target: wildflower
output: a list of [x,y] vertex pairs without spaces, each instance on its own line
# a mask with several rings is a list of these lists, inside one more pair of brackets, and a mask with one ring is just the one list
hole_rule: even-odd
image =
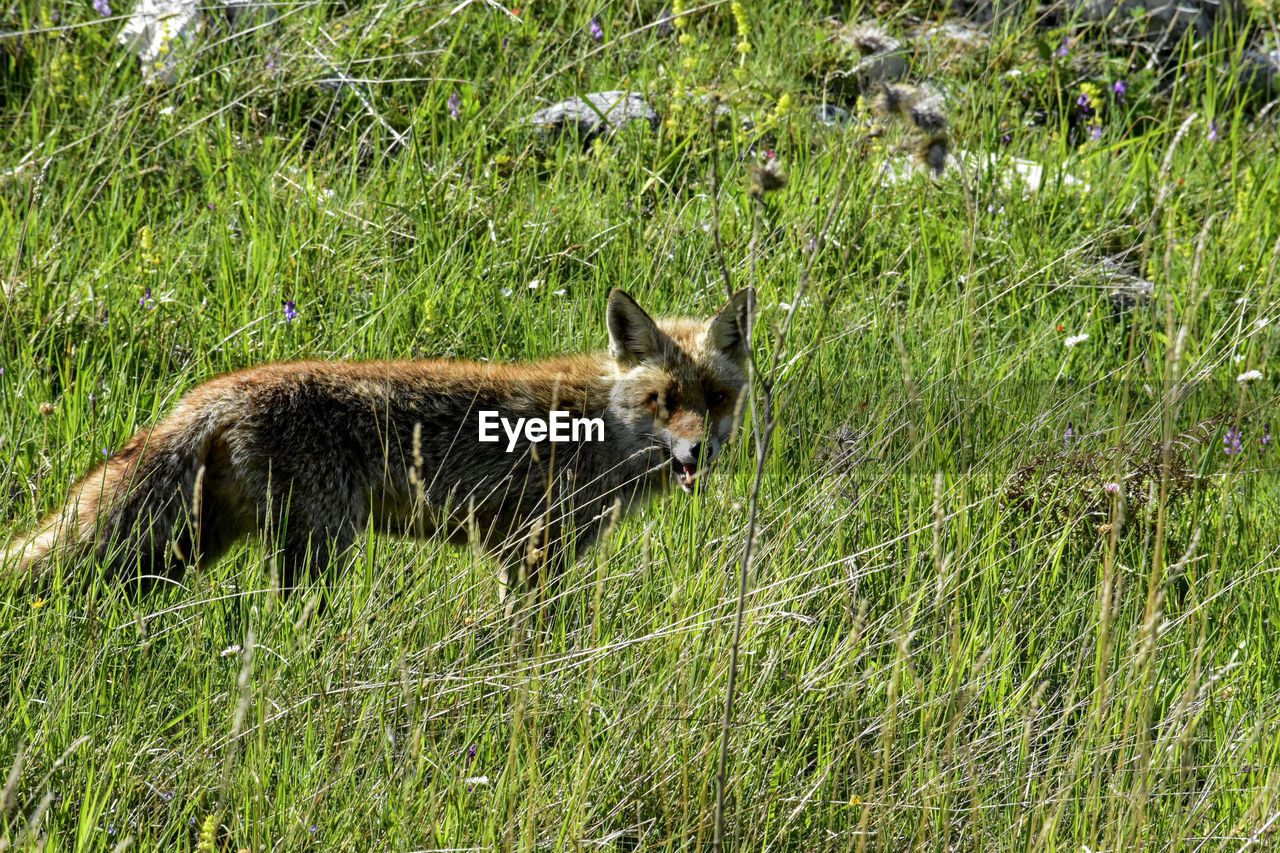
[[1099,140],[1102,134],[1102,127],[1100,123],[1093,123],[1090,127],[1090,138],[1093,140]]
[[297,320],[299,316],[299,313],[296,309],[296,303],[292,300],[283,300],[283,309],[284,319],[288,322],[293,322]]
[[1123,80],[1118,80],[1113,84],[1112,89],[1118,101],[1125,101],[1126,85]]
[[1266,452],[1272,442],[1272,437],[1270,431],[1269,424],[1266,424],[1264,430],[1264,434],[1259,441],[1263,452]]
[[1077,105],[1083,108],[1087,112],[1091,112],[1092,110],[1089,96],[1086,94],[1081,94],[1077,99]]
[[590,33],[593,39],[598,40],[603,39],[604,33],[600,25],[598,17],[593,17],[590,22]]
[[1219,137],[1217,122],[1211,120],[1209,126],[1208,141],[1212,142],[1217,141]]
[[464,769],[468,768],[474,760],[476,756],[478,748],[478,744],[472,743],[466,751],[466,756],[464,765]]
[[216,210],[216,204],[210,201],[207,205],[208,210],[212,211]]
[[241,645],[237,644],[234,644],[227,647],[220,652],[220,657],[225,658],[233,656],[242,652],[243,650]]
[[1069,46],[1068,42],[1064,37],[1056,54],[1060,57],[1066,57],[1069,53]]
[[461,115],[461,111],[460,107],[461,99],[458,92],[454,90],[447,102],[447,107],[452,118],[457,120]]
[[31,607],[34,611],[44,607],[48,600],[44,598],[40,598],[31,602]]
[[1002,143],[1007,144],[1011,142],[1011,134],[1006,133],[1002,137]]
[[1120,494],[1121,487],[1119,483],[1112,482],[1104,485],[1103,488],[1105,492],[1113,496]]
[[1260,379],[1264,376],[1261,371],[1257,369],[1252,369],[1237,376],[1237,382],[1242,383]]
[[1077,437],[1072,421],[1068,421],[1063,436],[1064,444],[1070,446]]
[[1227,455],[1234,455],[1242,452],[1242,435],[1238,428],[1232,428],[1224,435],[1224,449]]
[[1067,337],[1064,341],[1064,346],[1069,349],[1083,342],[1089,338],[1089,334],[1087,332]]
[[318,831],[318,826],[316,825],[310,825],[309,830],[310,833],[314,833]]
[[92,6],[93,10],[101,16],[106,17],[111,15],[112,11],[107,0],[93,0]]
[[152,309],[155,307],[152,295],[151,288],[147,287],[143,296],[139,300],[140,307],[147,309]]
[[47,416],[51,415],[56,411],[54,404],[48,402],[40,404],[39,410],[40,414]]

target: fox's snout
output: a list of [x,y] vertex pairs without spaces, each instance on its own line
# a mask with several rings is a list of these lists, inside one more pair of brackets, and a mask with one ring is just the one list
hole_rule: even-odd
[[680,438],[672,437],[668,446],[670,454],[673,473],[677,481],[685,491],[692,492],[696,481],[719,454],[724,443],[708,432],[712,425],[708,424],[708,429],[701,434],[693,437]]

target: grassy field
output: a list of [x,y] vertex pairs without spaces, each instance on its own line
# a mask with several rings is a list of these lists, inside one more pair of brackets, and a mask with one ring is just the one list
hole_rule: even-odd
[[[674,494],[632,517],[573,567],[560,609],[523,631],[502,620],[492,573],[466,549],[369,537],[320,619],[306,618],[308,596],[272,593],[268,550],[253,544],[178,588],[134,601],[109,588],[37,599],[15,588],[0,593],[0,850],[695,850],[713,847],[718,771],[745,542],[752,537],[725,764],[724,847],[736,850],[1272,850],[1280,836],[1280,486],[1275,475],[1280,179],[1275,111],[1235,82],[1246,28],[1178,49],[1175,74],[1093,29],[1028,13],[987,28],[983,44],[916,41],[909,77],[942,93],[960,162],[938,179],[908,169],[911,130],[870,116],[846,30],[875,6],[685,4],[681,27],[658,27],[660,4],[279,4],[273,18],[228,25],[217,11],[192,46],[176,41],[171,84],[145,84],[136,59],[114,43],[129,8],[30,1],[3,8],[0,61],[0,540],[27,528],[65,499],[71,482],[204,378],[271,359],[447,356],[517,360],[604,346],[604,297],[618,285],[661,313],[708,314],[748,282],[761,293],[753,418],[696,496]],[[642,92],[660,117],[590,143],[528,127],[526,117],[549,101],[610,88]],[[748,167],[774,151],[787,185],[758,199],[748,194]],[[898,39],[941,13],[909,3],[879,18]],[[1015,157],[1044,167],[1037,191],[1011,175]],[[850,110],[843,127],[816,121],[827,101]]]

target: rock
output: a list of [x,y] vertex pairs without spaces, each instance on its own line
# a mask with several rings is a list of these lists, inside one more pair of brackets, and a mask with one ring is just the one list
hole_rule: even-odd
[[1108,299],[1112,308],[1110,319],[1117,320],[1136,308],[1140,308],[1149,303],[1154,293],[1154,283],[1126,270],[1118,258],[1106,258],[1101,262],[1108,286]]
[[245,31],[264,24],[275,18],[275,11],[258,0],[227,0],[204,6],[194,0],[138,0],[131,16],[117,36],[118,43],[137,55],[141,63],[144,79],[151,83],[172,84],[179,60],[202,31],[205,21],[201,14],[202,8],[207,13],[220,8],[226,13],[224,19],[231,32]]
[[136,54],[141,63],[144,78],[149,82],[164,84],[172,82],[179,57],[194,40],[202,26],[198,4],[192,0],[139,0],[131,16],[117,37],[117,41],[128,50]]
[[969,50],[987,46],[991,40],[982,30],[961,22],[948,21],[939,24],[924,26],[912,32],[911,37],[918,43],[924,42],[939,46]]
[[675,35],[674,16],[669,8],[663,8],[659,13],[656,20],[655,31],[658,36],[664,38],[668,38]]
[[828,103],[816,105],[813,112],[814,118],[817,123],[828,127],[845,128],[853,121],[853,115],[848,109]]
[[[981,183],[993,176],[1004,191],[1022,190],[1024,196],[1039,190],[1045,180],[1045,169],[1041,164],[1020,158],[1003,156],[993,152],[975,152],[956,150],[947,154],[940,175],[945,178],[964,174],[966,182]],[[935,172],[911,157],[898,157],[885,162],[881,170],[881,185],[890,186],[907,182],[922,174]],[[1063,186],[1086,192],[1091,189],[1089,184],[1065,171],[1051,177]]]
[[1197,41],[1211,36],[1216,22],[1230,18],[1242,21],[1246,15],[1242,0],[1119,0],[1069,0],[1069,4],[1077,9],[1081,20],[1102,23],[1109,31],[1124,38],[1146,42],[1160,49],[1172,49],[1189,32]]
[[620,91],[607,91],[570,98],[538,111],[525,120],[527,124],[556,132],[575,131],[584,142],[589,142],[602,133],[612,133],[632,121],[646,121],[654,131],[658,128],[659,118],[639,93]]
[[1241,64],[1238,75],[1238,79],[1244,90],[1249,93],[1265,99],[1280,97],[1280,46],[1269,51],[1261,50],[1246,50],[1241,57]]

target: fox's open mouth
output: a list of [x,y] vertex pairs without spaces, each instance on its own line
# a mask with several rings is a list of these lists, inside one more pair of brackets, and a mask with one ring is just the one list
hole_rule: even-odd
[[695,484],[697,479],[701,473],[697,468],[696,463],[682,463],[679,459],[672,458],[673,473],[682,488],[689,493],[693,493]]

